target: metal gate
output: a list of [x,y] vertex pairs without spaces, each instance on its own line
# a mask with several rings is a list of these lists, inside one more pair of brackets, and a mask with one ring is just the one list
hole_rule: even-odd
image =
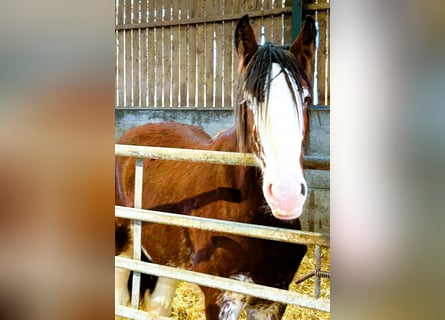
[[[253,155],[242,153],[214,151],[121,145],[115,145],[115,156],[136,157],[135,184],[135,195],[134,208],[115,206],[115,216],[123,218],[132,219],[134,232],[133,259],[115,257],[115,267],[133,270],[133,284],[131,300],[131,308],[124,306],[115,306],[115,314],[134,319],[165,319],[167,318],[152,315],[137,309],[139,304],[140,272],[162,277],[172,278],[205,286],[238,292],[252,296],[307,308],[330,312],[330,300],[318,298],[320,274],[314,271],[316,279],[315,298],[297,293],[256,284],[246,283],[234,280],[140,261],[141,245],[141,231],[142,221],[224,232],[233,234],[292,243],[315,245],[316,251],[317,266],[321,257],[319,253],[320,247],[330,247],[330,239],[328,234],[308,232],[225,221],[141,209],[142,199],[142,191],[143,159],[148,158],[202,162],[235,165],[245,165],[254,166],[258,165]],[[321,157],[304,157],[305,164],[320,169],[329,169],[329,159]]]

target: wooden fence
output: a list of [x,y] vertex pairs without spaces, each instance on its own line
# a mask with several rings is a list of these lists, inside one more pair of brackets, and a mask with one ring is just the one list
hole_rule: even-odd
[[[262,43],[266,41],[281,44],[292,42],[292,0],[172,0],[168,1],[156,0],[116,0],[116,107],[169,108],[233,108],[236,87],[238,59],[233,44],[233,30],[238,19],[248,12],[258,40]],[[314,75],[315,93],[314,104],[329,105],[329,3],[303,1],[303,15],[310,14],[316,19],[319,31],[317,56]]]

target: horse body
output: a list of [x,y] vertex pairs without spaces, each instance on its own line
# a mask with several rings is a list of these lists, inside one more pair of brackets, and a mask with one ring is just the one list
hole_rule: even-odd
[[[261,193],[260,176],[257,168],[175,161],[146,159],[144,163],[143,208],[210,218],[274,226],[282,226],[299,229],[299,221],[284,222],[272,217],[269,211],[264,208],[264,200]],[[142,231],[142,244],[153,262],[226,277],[243,278],[247,281],[286,289],[307,249],[303,246],[237,236],[213,232],[152,223],[144,223]],[[192,126],[169,121],[157,124],[149,124],[129,131],[119,140],[120,144],[202,149],[224,151],[236,151],[237,145],[236,131],[233,127],[218,134],[214,141],[207,134]],[[128,173],[120,178],[125,186],[125,205],[131,206],[134,195],[134,174],[135,160],[130,158],[119,158],[116,162],[120,172]],[[206,307],[209,319],[217,318],[221,298],[219,289],[203,288],[206,295]],[[183,135],[187,131],[193,132],[193,136]],[[141,141],[141,132],[145,133]],[[186,137],[193,137],[191,142]]]
[[[272,73],[265,76],[267,86],[274,80],[279,87],[269,97],[276,100],[287,94],[288,101],[281,102],[296,110],[284,115],[285,131],[275,129],[271,124],[273,117],[269,120],[251,105],[261,103],[267,105],[269,94],[264,97],[264,88],[259,88],[260,95],[246,85],[247,94],[240,97],[240,105],[237,112],[237,125],[219,133],[213,139],[199,128],[171,121],[134,128],[125,133],[118,143],[122,144],[225,151],[244,151],[254,153],[262,164],[262,168],[150,159],[144,159],[144,169],[142,208],[188,215],[287,228],[300,229],[299,216],[306,194],[306,188],[301,165],[301,146],[304,136],[303,97],[297,96],[302,90],[293,75],[296,66],[272,63],[276,65],[271,67]],[[149,259],[157,263],[279,288],[287,289],[306,251],[306,246],[225,234],[215,232],[149,223],[142,223],[142,246]],[[247,310],[248,319],[280,319],[284,311],[284,305],[202,286],[204,293],[207,319],[236,319],[243,308]],[[133,207],[135,158],[116,157],[116,205]],[[148,310],[169,316],[172,298],[178,282],[174,280],[160,278],[151,296],[147,294],[144,299]],[[240,70],[242,75],[258,49],[247,16],[240,20],[235,32],[237,49],[241,59]],[[116,219],[116,255],[132,256],[131,223],[124,219]],[[116,269],[116,303],[127,305],[129,298],[125,280],[129,275],[128,271]],[[294,147],[265,140],[269,138],[270,133],[297,135]],[[294,55],[298,54],[302,46],[312,46],[314,35],[307,44],[303,36],[296,40],[299,50],[294,49]],[[283,158],[283,148],[290,152],[292,159],[275,163],[274,157],[278,154]],[[276,49],[279,55],[287,55],[283,49]],[[313,28],[313,20],[308,28]],[[295,117],[296,121],[286,118]]]

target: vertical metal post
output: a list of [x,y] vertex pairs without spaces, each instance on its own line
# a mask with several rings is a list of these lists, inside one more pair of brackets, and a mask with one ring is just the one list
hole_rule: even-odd
[[[143,158],[136,158],[135,179],[134,206],[137,210],[142,208],[142,192],[143,170]],[[141,259],[141,220],[133,220],[133,259],[140,261]],[[140,272],[133,271],[131,302],[132,307],[137,309],[139,305],[139,301],[140,281],[141,276]]]
[[295,40],[298,35],[302,25],[302,0],[293,0],[292,3],[292,41]]
[[315,248],[315,270],[316,268],[315,277],[315,290],[314,295],[317,300],[320,296],[320,279],[321,279],[318,272],[319,271],[321,270],[321,247],[318,245],[316,245]]

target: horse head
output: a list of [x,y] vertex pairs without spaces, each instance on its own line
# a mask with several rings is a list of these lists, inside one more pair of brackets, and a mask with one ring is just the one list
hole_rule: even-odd
[[308,126],[307,108],[310,100],[311,84],[310,76],[315,48],[315,38],[316,34],[315,23],[312,18],[307,17],[297,39],[289,46],[277,46],[270,44],[258,45],[247,15],[238,21],[235,31],[234,43],[240,60],[239,71],[240,75],[238,101],[236,112],[240,151],[253,152],[261,165],[263,194],[274,216],[279,219],[289,220],[297,218],[301,215],[307,194],[307,185],[303,173],[303,148]]

